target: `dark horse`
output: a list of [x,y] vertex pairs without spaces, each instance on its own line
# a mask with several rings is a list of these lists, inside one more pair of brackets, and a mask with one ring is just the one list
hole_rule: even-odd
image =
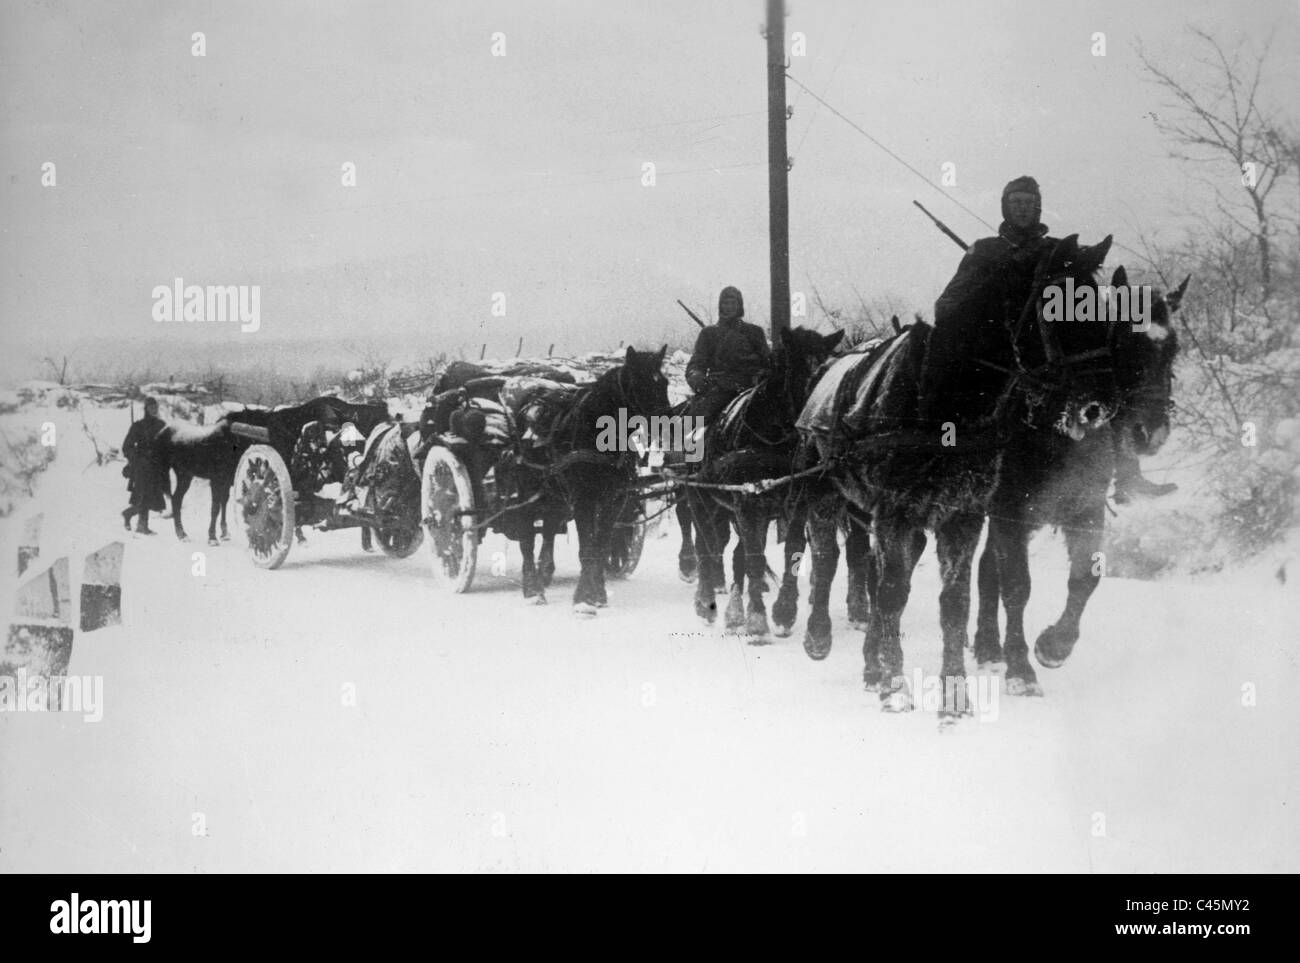
[[696,529],[695,549],[699,562],[695,612],[709,624],[716,619],[715,591],[725,583],[723,557],[731,529],[734,525],[743,551],[744,569],[733,583],[725,617],[727,629],[743,628],[753,644],[765,643],[770,632],[763,595],[766,588],[766,542],[770,521],[787,517],[792,491],[790,483],[768,488],[757,483],[793,475],[798,438],[795,422],[805,402],[812,377],[842,339],[843,331],[824,336],[803,328],[782,329],[770,372],[753,388],[740,395],[705,435],[703,465],[692,481],[700,485],[755,486],[748,491],[703,487],[687,487],[687,498]]
[[[1000,475],[989,506],[989,535],[978,565],[979,606],[973,654],[979,664],[1007,661],[1007,694],[1038,695],[1043,694],[1029,660],[1022,616],[1031,592],[1027,545],[1033,532],[1047,523],[1063,529],[1070,563],[1067,600],[1060,618],[1037,637],[1034,653],[1042,666],[1054,669],[1065,662],[1078,639],[1080,618],[1102,575],[1105,561],[1099,553],[1104,527],[1107,492],[1116,463],[1113,438],[1135,456],[1158,452],[1168,435],[1172,396],[1172,367],[1179,347],[1170,319],[1180,306],[1190,277],[1166,298],[1158,294],[1152,299],[1150,321],[1144,332],[1122,318],[1112,324],[1105,353],[1094,357],[1093,363],[1116,380],[1119,406],[1112,421],[1113,434],[1096,434],[1076,442],[1056,432],[1020,424],[1003,455]],[[1005,648],[999,641],[998,607],[999,593],[1007,616]],[[1118,288],[1129,284],[1123,268],[1117,269],[1111,283]]]
[[153,445],[159,464],[175,472],[177,479],[173,497],[173,519],[176,536],[183,541],[188,539],[182,520],[183,499],[193,479],[197,477],[209,480],[212,498],[208,540],[210,546],[219,546],[216,530],[219,517],[222,541],[230,539],[226,519],[226,507],[240,457],[253,442],[230,431],[231,423],[238,423],[269,428],[271,445],[283,454],[292,452],[304,425],[317,420],[336,430],[345,422],[352,422],[367,438],[374,427],[389,419],[386,405],[355,405],[332,396],[322,396],[300,405],[275,411],[248,408],[225,415],[209,428],[169,423],[156,438]]
[[[964,658],[969,611],[971,563],[1011,430],[1020,420],[1057,430],[1080,440],[1101,432],[1109,441],[1109,416],[1118,408],[1114,379],[1097,375],[1091,367],[1061,363],[1107,345],[1107,332],[1098,324],[1047,322],[1042,315],[1043,291],[1071,280],[1075,290],[1096,289],[1095,275],[1110,248],[1111,238],[1091,247],[1080,247],[1074,235],[1060,242],[1038,262],[1031,291],[1018,319],[1007,319],[1005,342],[995,342],[992,357],[969,359],[962,387],[965,397],[989,399],[959,431],[954,424],[917,426],[918,383],[930,327],[918,322],[890,341],[879,361],[879,374],[859,384],[850,419],[840,430],[814,438],[818,457],[827,464],[834,489],[871,520],[871,558],[866,585],[870,608],[864,643],[864,683],[878,692],[886,712],[912,709],[911,690],[904,676],[899,622],[909,596],[912,571],[925,545],[927,529],[935,533],[941,574],[940,617],[943,640],[944,723],[967,711]],[[818,546],[842,511],[837,499],[823,496],[809,501],[815,589],[829,582],[832,573],[819,571],[828,553]],[[817,591],[805,649],[816,658],[829,649],[829,618],[816,611]],[[827,631],[824,639],[814,636],[814,628]]]
[[[638,352],[629,346],[624,363],[605,372],[595,383],[580,390],[557,417],[545,447],[508,455],[494,467],[499,491],[511,493],[520,506],[509,510],[495,525],[520,545],[522,557],[522,586],[524,598],[541,605],[554,571],[553,540],[570,518],[577,528],[581,571],[573,597],[574,613],[589,617],[606,604],[605,569],[620,521],[624,521],[636,495],[633,489],[638,452],[630,439],[618,439],[616,428],[635,418],[661,418],[669,414],[667,379],[661,372],[666,346],[658,352]],[[543,547],[539,565],[534,550],[538,523],[542,525]]]

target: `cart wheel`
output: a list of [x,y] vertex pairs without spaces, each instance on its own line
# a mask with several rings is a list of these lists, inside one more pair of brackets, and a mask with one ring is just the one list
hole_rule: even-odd
[[421,493],[422,519],[431,541],[434,580],[440,588],[453,593],[463,593],[470,588],[475,573],[478,533],[473,526],[472,515],[462,514],[474,509],[473,487],[468,471],[458,457],[444,446],[436,445],[430,448],[423,465]]
[[236,472],[236,499],[247,537],[250,555],[255,565],[269,569],[278,568],[286,558],[293,542],[295,527],[294,494],[287,467],[278,452],[269,445],[253,444],[241,456]]
[[630,511],[626,511],[615,526],[606,563],[606,576],[615,579],[626,579],[634,572],[640,561],[647,532],[648,524],[639,506],[634,505]]
[[421,546],[424,540],[424,533],[419,527],[411,531],[396,529],[375,529],[375,538],[384,554],[394,558],[406,558],[412,556]]

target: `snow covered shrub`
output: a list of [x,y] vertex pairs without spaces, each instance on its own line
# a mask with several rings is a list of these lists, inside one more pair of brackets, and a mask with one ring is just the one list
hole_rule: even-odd
[[35,495],[35,480],[55,458],[55,447],[42,443],[40,429],[28,428],[9,432],[0,433],[0,517],[10,515],[23,501]]

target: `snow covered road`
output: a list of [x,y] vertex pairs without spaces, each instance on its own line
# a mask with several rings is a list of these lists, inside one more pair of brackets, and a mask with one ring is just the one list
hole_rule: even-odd
[[[1064,669],[1039,671],[1046,699],[999,699],[996,716],[941,735],[932,712],[887,716],[861,687],[860,636],[846,626],[841,584],[833,590],[836,645],[826,662],[810,662],[796,636],[759,648],[700,625],[675,570],[676,526],[665,518],[666,537],[652,537],[633,579],[611,584],[611,606],[590,622],[574,619],[567,606],[577,568],[576,539],[557,542],[558,575],[547,608],[525,606],[517,591],[518,553],[494,536],[482,549],[476,587],[465,596],[440,596],[429,578],[427,549],[403,562],[361,553],[357,532],[312,533],[277,572],[253,568],[238,535],[220,548],[177,543],[165,521],[154,538],[126,538],[123,625],[77,636],[68,673],[104,677],[104,719],[91,723],[72,713],[0,712],[0,870],[46,872],[165,871],[891,871],[966,870],[1139,872],[1300,870],[1298,725],[1297,592],[1254,570],[1183,582],[1104,580],[1085,619],[1083,639]],[[116,465],[90,471],[54,473],[40,493],[52,545],[86,553],[121,535],[114,511],[122,497]],[[937,567],[930,551],[921,562],[904,626],[908,669],[938,670]],[[1057,613],[1065,592],[1064,550],[1052,534],[1034,541],[1035,587],[1027,621],[1033,635]],[[186,503],[186,529],[205,530],[207,486],[199,482]],[[8,519],[2,551],[12,560],[16,520]],[[505,575],[490,573],[496,551],[505,552]],[[193,553],[205,553],[206,574],[196,576]]]

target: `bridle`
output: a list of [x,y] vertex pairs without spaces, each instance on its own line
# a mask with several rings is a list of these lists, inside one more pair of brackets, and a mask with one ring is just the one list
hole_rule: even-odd
[[[746,409],[743,425],[752,436],[763,445],[772,448],[778,448],[798,439],[798,431],[795,425],[802,410],[805,399],[799,397],[795,391],[793,381],[797,366],[791,352],[787,351],[780,392],[785,416],[779,423],[787,426],[785,432],[774,438],[767,437],[748,420],[749,411]],[[753,388],[756,394],[772,379],[770,375]],[[811,368],[809,372],[809,384],[815,375],[816,368]]]
[[653,415],[655,409],[653,403],[645,405],[638,389],[646,386],[637,386],[637,379],[631,377],[630,365],[625,363],[619,367],[615,380],[618,396],[615,400],[623,402],[622,406],[634,413],[641,413],[646,417]]
[[1025,365],[1021,352],[1021,339],[1031,314],[1031,304],[1027,301],[1013,327],[1009,320],[1003,324],[1008,330],[1013,361],[1011,368],[982,359],[975,359],[976,364],[1004,373],[1009,379],[994,408],[993,423],[999,426],[1007,416],[1012,398],[1017,392],[1024,396],[1029,413],[1024,420],[1031,427],[1038,428],[1032,413],[1044,409],[1049,397],[1065,395],[1073,385],[1084,378],[1101,378],[1113,397],[1124,399],[1125,394],[1117,384],[1113,351],[1118,321],[1108,330],[1106,345],[1066,355],[1042,313],[1042,294],[1051,286],[1073,276],[1065,265],[1059,272],[1041,280],[1035,277],[1032,312],[1040,332],[1046,361],[1032,368]]

